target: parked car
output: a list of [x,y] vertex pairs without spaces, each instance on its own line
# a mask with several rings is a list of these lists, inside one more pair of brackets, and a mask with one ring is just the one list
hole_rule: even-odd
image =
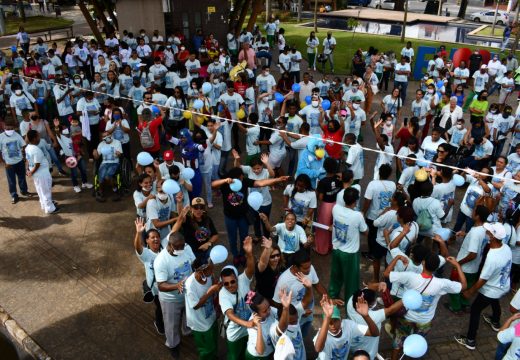
[[369,7],[375,8],[378,9],[382,9],[393,10],[395,5],[395,4],[394,0],[372,0],[369,5]]
[[[493,23],[494,21],[495,15],[495,11],[479,11],[481,12],[476,12],[471,14],[469,17],[470,20],[477,22]],[[497,18],[496,23],[498,25],[504,25],[508,23],[510,18],[509,15],[506,11],[498,10]]]
[[371,0],[348,0],[348,6],[360,6],[367,7],[369,4]]

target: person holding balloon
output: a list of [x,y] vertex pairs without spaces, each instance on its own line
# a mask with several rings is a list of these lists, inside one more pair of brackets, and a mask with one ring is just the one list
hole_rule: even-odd
[[277,176],[281,176],[283,174],[283,170],[281,167],[282,163],[286,156],[287,151],[285,146],[285,142],[280,134],[284,131],[287,123],[287,119],[283,117],[278,117],[270,137],[269,140],[258,140],[252,144],[257,145],[269,145],[269,157],[268,157],[270,166],[274,169],[274,171]]
[[160,234],[163,247],[166,247],[168,239],[168,235],[171,231],[171,227],[177,220],[175,213],[179,210],[179,206],[182,210],[182,198],[175,203],[170,195],[179,192],[180,189],[176,182],[172,180],[160,180],[157,182],[156,189],[155,198],[147,201],[146,208],[146,230],[157,229]]
[[[245,262],[244,253],[242,247],[239,248],[238,238],[241,244],[247,235],[249,227],[248,220],[246,216],[248,209],[247,197],[249,192],[249,188],[255,188],[274,185],[288,180],[288,176],[284,176],[272,179],[256,180],[245,178],[242,169],[236,167],[229,170],[226,178],[216,180],[212,182],[212,188],[221,190],[222,194],[225,224],[228,235],[230,249],[234,257],[233,262],[237,265]],[[238,232],[239,238],[237,237]]]

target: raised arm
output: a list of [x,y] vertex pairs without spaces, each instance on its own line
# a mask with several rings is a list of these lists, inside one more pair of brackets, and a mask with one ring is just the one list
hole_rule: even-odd
[[145,229],[145,223],[143,219],[139,218],[135,220],[136,233],[134,239],[134,248],[136,252],[140,255],[143,253],[142,234],[144,233]]

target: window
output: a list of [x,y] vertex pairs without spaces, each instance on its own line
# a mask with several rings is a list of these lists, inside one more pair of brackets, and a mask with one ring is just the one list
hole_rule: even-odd
[[194,20],[195,28],[201,28],[202,23],[201,18],[201,13],[199,12],[195,12],[194,15]]
[[190,35],[189,26],[189,17],[188,13],[182,13],[182,31],[184,36],[188,39],[190,38],[189,33]]

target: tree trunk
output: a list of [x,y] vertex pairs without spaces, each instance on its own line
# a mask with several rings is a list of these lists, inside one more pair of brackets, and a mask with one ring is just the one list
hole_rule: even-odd
[[101,20],[104,26],[106,35],[107,34],[112,33],[114,31],[113,27],[108,20],[105,15],[104,10],[105,10],[103,5],[98,3],[97,1],[93,1],[91,2],[94,8],[96,14]]
[[405,35],[407,22],[408,6],[408,0],[405,0],[405,8],[403,21],[401,39],[401,43],[404,43],[405,39]]
[[302,0],[298,0],[297,17],[297,22],[299,23],[301,21],[302,5]]
[[229,22],[228,31],[234,33],[236,29],[235,28],[236,24],[238,20],[239,12],[242,7],[242,4],[244,0],[235,0],[234,3],[233,10],[229,16]]
[[245,20],[245,18],[247,14],[250,2],[250,0],[245,0],[242,5],[242,7],[240,11],[240,16],[234,30],[235,30],[235,35],[238,36],[241,30]]
[[21,0],[18,1],[19,7],[20,16],[23,24],[24,23],[26,22],[26,17],[25,10],[23,5],[23,1]]
[[318,4],[318,0],[315,0],[314,7],[314,32],[317,33],[318,33],[317,24],[317,20]]
[[457,17],[461,19],[464,19],[466,14],[466,10],[468,5],[468,0],[461,0],[461,2],[459,10]]
[[84,2],[83,1],[79,1],[78,3],[79,7],[93,34],[98,42],[98,43],[102,44],[103,42],[103,38],[98,28],[96,23],[92,18]]
[[266,0],[266,15],[265,20],[267,24],[268,21],[271,17],[271,11],[272,1],[274,0]]
[[248,31],[252,31],[257,19],[258,15],[262,12],[263,4],[263,0],[251,0],[253,1],[252,6],[252,11],[247,25],[247,29]]
[[394,10],[397,11],[404,11],[405,1],[406,0],[396,0],[394,4]]

